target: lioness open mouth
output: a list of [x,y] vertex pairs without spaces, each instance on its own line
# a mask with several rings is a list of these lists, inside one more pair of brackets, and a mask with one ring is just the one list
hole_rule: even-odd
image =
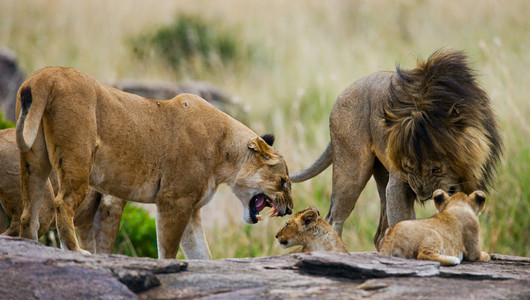
[[271,199],[265,194],[261,193],[261,194],[256,195],[250,200],[249,205],[250,217],[253,223],[258,223],[256,222],[263,220],[262,216],[259,215],[262,210],[266,207],[271,207],[270,216],[273,217],[280,215],[277,207],[273,204]]

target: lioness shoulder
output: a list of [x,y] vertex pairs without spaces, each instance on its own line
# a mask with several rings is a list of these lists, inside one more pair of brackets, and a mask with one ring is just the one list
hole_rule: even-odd
[[434,191],[433,197],[438,214],[428,219],[402,221],[387,229],[380,246],[380,254],[408,258],[437,261],[444,265],[458,265],[463,259],[473,261],[487,261],[490,257],[487,253],[480,250],[479,239],[479,227],[478,216],[485,207],[485,194],[481,191],[476,191],[468,195],[460,192],[450,196],[441,189]]

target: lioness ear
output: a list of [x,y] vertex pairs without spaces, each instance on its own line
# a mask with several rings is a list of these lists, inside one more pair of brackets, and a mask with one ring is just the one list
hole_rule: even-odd
[[264,159],[267,164],[274,164],[278,162],[277,157],[271,150],[272,150],[270,146],[260,137],[255,137],[248,142],[248,148],[254,151],[259,154]]
[[305,227],[308,227],[313,224],[316,223],[316,220],[318,216],[318,212],[317,212],[313,210],[307,210],[306,213],[305,211],[301,217],[302,223]]
[[433,194],[433,199],[435,203],[435,207],[439,212],[441,209],[441,207],[442,205],[449,196],[448,195],[446,192],[440,189],[437,189]]
[[266,134],[262,136],[262,138],[269,146],[273,146],[273,144],[275,140],[275,136],[271,134]]

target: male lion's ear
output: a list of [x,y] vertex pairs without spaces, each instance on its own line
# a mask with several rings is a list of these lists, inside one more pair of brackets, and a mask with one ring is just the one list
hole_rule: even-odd
[[271,147],[260,137],[255,137],[248,142],[248,148],[254,151],[259,154],[264,159],[267,164],[274,164],[278,162],[277,157],[272,151]]
[[439,212],[441,209],[441,207],[442,205],[448,197],[449,197],[447,193],[441,189],[438,189],[434,191],[433,195],[433,199],[435,203],[435,207]]
[[262,136],[262,138],[269,146],[273,146],[273,144],[275,140],[275,136],[272,134],[266,134]]
[[301,217],[302,223],[305,227],[308,227],[314,225],[318,216],[318,212],[310,209],[303,213]]

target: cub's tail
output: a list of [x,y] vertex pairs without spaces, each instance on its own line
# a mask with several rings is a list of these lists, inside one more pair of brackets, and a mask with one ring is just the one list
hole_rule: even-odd
[[332,147],[331,143],[328,143],[327,147],[321,155],[311,166],[293,174],[290,174],[291,181],[295,183],[305,181],[314,177],[319,174],[332,164]]
[[34,93],[30,85],[26,84],[21,87],[18,94],[17,100],[20,104],[21,110],[19,117],[16,124],[16,140],[18,147],[21,152],[26,152],[30,150],[37,136],[39,128],[47,101],[48,96],[48,92],[45,92],[45,95],[40,95],[40,93]]

